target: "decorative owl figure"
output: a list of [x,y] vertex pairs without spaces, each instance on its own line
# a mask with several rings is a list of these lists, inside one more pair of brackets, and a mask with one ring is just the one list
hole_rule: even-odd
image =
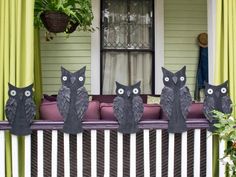
[[209,84],[205,82],[205,97],[203,105],[203,111],[205,115],[209,122],[209,126],[208,130],[212,132],[213,132],[217,129],[214,127],[214,123],[217,123],[217,121],[218,120],[214,119],[212,111],[215,110],[222,112],[226,114],[230,114],[232,112],[232,108],[231,106],[232,102],[229,96],[228,95],[228,81],[225,82],[217,86]]
[[188,109],[192,102],[192,99],[189,90],[187,86],[185,86],[186,82],[186,67],[184,66],[183,68],[175,73],[173,73],[164,68],[162,68],[163,74],[163,79],[164,87],[162,90],[160,101],[160,106],[161,104],[162,108],[169,120],[168,125],[168,132],[171,133],[181,133],[185,131],[187,131],[186,121],[188,112]]
[[23,88],[19,88],[14,86],[9,83],[9,90],[8,92],[9,98],[7,101],[5,109],[6,116],[11,126],[11,128],[10,132],[15,135],[23,136],[28,135],[32,133],[30,126],[36,114],[36,108],[35,104],[33,100],[33,84]]
[[86,67],[84,67],[76,72],[72,73],[65,69],[66,68],[61,67],[61,79],[62,85],[58,93],[57,100],[57,104],[59,111],[63,117],[64,119],[64,123],[63,130],[65,133],[74,134],[80,133],[83,131],[82,128],[82,121],[88,106],[89,100],[88,94],[84,86],[85,80],[85,73]]
[[119,126],[118,131],[122,133],[127,134],[136,133],[138,130],[138,123],[142,116],[144,110],[142,97],[141,99],[140,94],[141,91],[140,86],[140,82],[137,83],[131,86],[126,86],[116,82],[116,92],[117,96],[113,101],[113,106],[114,114],[117,119],[119,123]]

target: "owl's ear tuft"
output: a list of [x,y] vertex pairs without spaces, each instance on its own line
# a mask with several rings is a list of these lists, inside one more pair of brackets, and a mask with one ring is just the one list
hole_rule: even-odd
[[141,83],[141,81],[140,81],[135,84],[133,85],[136,87],[140,87]]
[[227,79],[222,85],[227,85],[228,87],[228,83],[229,83]]
[[204,85],[207,86],[209,85],[208,82],[204,81]]
[[184,72],[185,74],[186,70],[186,66],[184,66],[180,71]]
[[34,83],[33,85],[33,83],[31,84],[25,88],[29,89],[32,89],[33,90]]
[[86,66],[84,66],[84,67],[79,70],[79,71],[81,74],[85,74],[86,68]]

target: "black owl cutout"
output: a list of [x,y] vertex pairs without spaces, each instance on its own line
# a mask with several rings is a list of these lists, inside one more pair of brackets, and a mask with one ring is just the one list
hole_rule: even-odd
[[183,68],[175,73],[173,73],[164,68],[162,68],[163,74],[163,79],[164,87],[162,90],[160,100],[160,104],[168,119],[169,119],[168,126],[168,132],[171,133],[181,133],[187,131],[186,121],[188,112],[188,109],[192,102],[192,99],[189,90],[187,86],[185,86],[186,82],[186,67],[184,66]]
[[22,136],[28,135],[32,133],[32,132],[30,128],[32,122],[36,114],[36,108],[35,104],[33,100],[33,84],[23,88],[19,88],[14,86],[9,83],[9,90],[8,92],[9,98],[7,101],[5,109],[6,116],[11,126],[10,132],[15,135]]
[[116,92],[117,96],[116,97],[113,101],[113,106],[114,114],[118,121],[119,122],[119,126],[118,131],[122,133],[127,134],[136,133],[138,130],[138,123],[140,120],[143,114],[144,109],[143,105],[143,101],[141,97],[140,96],[141,89],[140,88],[140,82],[137,83],[131,86],[126,86],[116,82]]
[[63,133],[74,134],[80,133],[83,131],[82,126],[82,121],[84,117],[86,111],[88,107],[89,99],[89,97],[87,91],[84,86],[85,80],[85,73],[86,67],[84,67],[76,72],[72,73],[65,69],[66,68],[61,67],[61,79],[62,85],[58,93],[57,100],[57,104],[59,111],[63,117],[64,119]]
[[218,122],[217,121],[214,117],[212,111],[215,110],[222,112],[226,114],[231,114],[232,110],[231,104],[233,103],[228,95],[228,81],[225,81],[225,82],[219,85],[212,85],[205,82],[205,97],[203,105],[203,111],[205,115],[209,122],[209,126],[208,130],[212,132],[216,131],[216,127],[214,127],[214,124]]

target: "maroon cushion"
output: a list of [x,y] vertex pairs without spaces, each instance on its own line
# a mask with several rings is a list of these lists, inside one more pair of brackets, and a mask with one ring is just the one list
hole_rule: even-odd
[[[141,120],[151,120],[160,119],[161,110],[160,105],[156,104],[144,104],[144,109],[143,118],[142,116]],[[101,119],[104,120],[108,120],[115,121],[116,119],[114,115],[113,108],[113,104],[111,103],[101,103],[100,105],[101,115]]]
[[203,103],[192,103],[192,104],[189,109],[188,118],[205,118],[205,116],[203,112]]
[[[200,118],[205,118],[203,111],[203,103],[197,103],[193,102],[190,106],[189,108],[189,112],[187,118],[189,119],[198,118],[202,119]],[[163,114],[162,119],[166,120],[167,118],[166,114],[163,112]]]
[[[46,120],[52,120],[54,121],[63,120],[63,119],[57,107],[57,102],[53,101],[49,101],[44,99],[40,107],[40,115],[41,119]],[[100,118],[99,106],[99,102],[97,101],[92,101],[90,102],[89,103],[88,108],[86,112],[84,121],[86,121],[99,120]]]
[[[101,103],[113,103],[113,101],[116,96],[117,95],[92,95],[92,100],[96,100],[100,102]],[[144,103],[147,103],[147,95],[140,95]]]

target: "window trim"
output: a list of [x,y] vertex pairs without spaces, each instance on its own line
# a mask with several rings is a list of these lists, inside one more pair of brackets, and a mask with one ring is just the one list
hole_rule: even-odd
[[[155,56],[154,62],[155,72],[154,76],[155,80],[155,94],[160,94],[163,86],[162,79],[162,73],[161,69],[164,65],[164,4],[163,0],[154,0],[154,32],[155,36],[154,43],[154,58]],[[101,37],[100,30],[95,29],[97,30],[91,34],[91,94],[100,94],[101,82],[101,67],[100,69],[101,63],[101,50],[100,52],[101,44]],[[101,11],[101,0],[91,0],[92,2],[92,8],[94,15],[93,26],[96,27],[100,27]]]

